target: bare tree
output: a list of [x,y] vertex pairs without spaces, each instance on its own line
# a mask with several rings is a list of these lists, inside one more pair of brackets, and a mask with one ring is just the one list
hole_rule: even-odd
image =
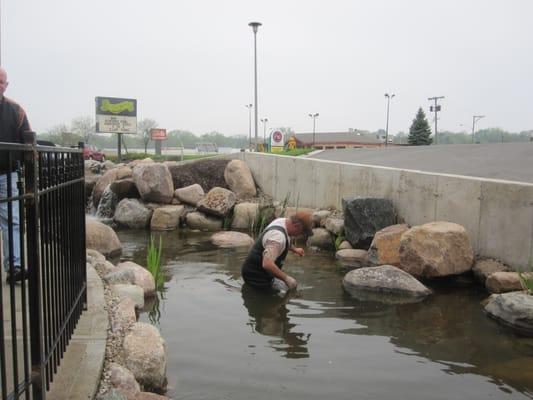
[[94,134],[95,130],[95,126],[94,119],[90,116],[79,116],[81,117],[74,118],[71,123],[72,131],[75,134],[81,136],[86,144],[89,143],[90,137]]
[[137,125],[137,128],[138,132],[141,136],[143,138],[145,154],[147,154],[147,150],[148,144],[151,138],[150,134],[150,130],[157,127],[158,123],[154,120],[149,118],[145,118],[145,119],[140,120]]
[[73,134],[70,129],[66,124],[62,123],[55,126],[49,129],[47,133],[52,140],[56,143],[62,146],[69,146],[77,144],[76,138]]

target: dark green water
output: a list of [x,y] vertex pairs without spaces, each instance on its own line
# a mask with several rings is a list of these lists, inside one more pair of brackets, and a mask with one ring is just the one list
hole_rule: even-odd
[[[421,303],[402,305],[389,305],[355,300],[342,289],[341,280],[347,270],[338,265],[332,254],[308,252],[303,259],[289,256],[285,268],[299,281],[301,288],[295,296],[282,298],[240,289],[238,283],[240,266],[246,254],[246,250],[218,249],[209,243],[210,234],[177,231],[164,234],[163,263],[168,275],[164,299],[160,304],[159,327],[167,344],[168,363],[167,372],[171,395],[176,399],[321,399],[520,399],[533,398],[533,339],[518,337],[483,314],[480,303],[487,295],[465,278],[431,286],[436,293]],[[123,258],[144,265],[149,232],[122,231],[119,235],[124,247]],[[144,313],[140,320],[149,321],[149,313]]]

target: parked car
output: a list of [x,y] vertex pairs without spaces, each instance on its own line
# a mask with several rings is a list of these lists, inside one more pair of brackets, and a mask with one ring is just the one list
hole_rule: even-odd
[[105,154],[99,149],[95,146],[93,145],[85,145],[84,150],[84,159],[87,160],[105,161]]

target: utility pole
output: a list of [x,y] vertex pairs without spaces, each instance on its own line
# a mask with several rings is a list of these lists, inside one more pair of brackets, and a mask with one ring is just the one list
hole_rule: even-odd
[[435,126],[434,130],[435,138],[435,144],[438,144],[438,137],[437,122],[438,118],[437,113],[441,110],[441,106],[437,104],[438,99],[443,99],[446,97],[442,96],[436,96],[438,97],[432,97],[427,99],[430,101],[434,101],[434,105],[430,106],[430,112],[434,112],[434,118]]
[[313,140],[312,147],[314,150],[315,146],[315,133],[316,123],[316,119],[319,115],[319,113],[310,113],[309,116],[310,117],[313,119]]
[[253,150],[252,149],[251,140],[251,109],[253,105],[252,104],[248,104],[244,106],[247,108],[248,108],[249,112],[249,151]]
[[395,98],[395,94],[388,95],[390,94],[386,93],[385,92],[385,97],[387,97],[387,111],[386,130],[386,136],[385,145],[387,148],[388,144],[388,138],[389,120],[389,113],[390,101],[394,96]]
[[266,130],[268,119],[269,118],[264,118],[260,120],[264,125],[264,133],[263,137],[264,149],[266,149]]
[[472,144],[476,143],[475,142],[474,138],[475,132],[475,123],[482,118],[486,117],[483,115],[475,115],[473,116],[472,133]]
[[257,82],[257,42],[256,38],[258,29],[262,24],[258,22],[250,22],[248,25],[253,28],[254,40],[254,89],[255,109],[254,107],[255,113],[255,151],[258,152],[258,105]]

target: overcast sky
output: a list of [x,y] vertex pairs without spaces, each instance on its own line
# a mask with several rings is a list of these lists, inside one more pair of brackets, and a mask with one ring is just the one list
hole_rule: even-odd
[[244,104],[253,103],[253,34],[248,22],[257,20],[263,24],[257,33],[258,65],[259,118],[269,118],[268,127],[291,127],[298,132],[312,131],[312,121],[308,114],[318,112],[317,131],[344,131],[349,128],[375,130],[386,127],[386,92],[397,94],[391,102],[390,132],[407,131],[419,105],[429,110],[428,96],[444,96],[438,130],[470,131],[473,114],[487,115],[477,127],[500,127],[514,132],[533,129],[533,0],[527,0],[328,0],[265,0],[261,1],[181,0],[0,0],[2,9],[2,65],[7,70],[10,85],[6,94],[25,106],[34,130],[42,132],[60,123],[69,123],[75,116],[94,115],[94,96],[137,98],[139,118],[154,118],[163,128],[188,130],[200,134],[215,130],[228,135],[248,134],[248,111]]

